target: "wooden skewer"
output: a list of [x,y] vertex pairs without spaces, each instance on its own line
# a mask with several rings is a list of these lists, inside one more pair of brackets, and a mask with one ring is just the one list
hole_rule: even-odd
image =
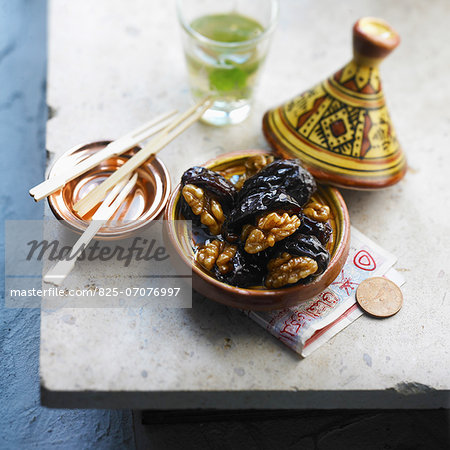
[[102,204],[94,215],[88,227],[73,246],[69,258],[65,260],[60,260],[44,277],[45,282],[59,286],[69,274],[74,267],[77,260],[81,253],[88,245],[102,227],[115,213],[136,184],[138,174],[134,174],[130,180],[124,179],[111,190]]
[[62,173],[51,178],[30,189],[29,194],[34,197],[35,201],[39,201],[48,196],[62,187],[68,182],[95,167],[103,161],[112,157],[122,154],[135,146],[139,143],[167,127],[167,119],[177,113],[177,109],[161,115],[149,121],[109,144],[103,149],[66,170]]
[[210,106],[211,99],[204,99],[179,116],[177,120],[164,129],[161,133],[105,180],[91,191],[74,205],[74,210],[82,217],[86,214],[102,200],[110,189],[112,188],[124,178],[155,155],[184,131],[197,121]]

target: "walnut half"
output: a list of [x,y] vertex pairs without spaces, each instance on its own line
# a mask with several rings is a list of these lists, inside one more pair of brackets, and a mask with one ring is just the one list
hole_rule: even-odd
[[231,263],[232,258],[235,256],[237,250],[237,246],[226,243],[216,239],[198,247],[195,257],[196,260],[200,265],[208,270],[212,270],[215,264],[216,264],[220,272],[223,274],[230,272],[232,268]]
[[217,201],[205,194],[203,189],[192,184],[186,184],[182,190],[182,194],[185,200],[192,210],[195,215],[200,216],[201,223],[207,226],[210,232],[214,235],[220,234],[222,225],[225,221],[225,217],[221,205]]
[[293,256],[286,252],[284,252],[277,258],[270,260],[267,266],[268,272],[265,284],[267,288],[279,288],[289,284],[293,284],[315,273],[318,269],[318,263],[311,258],[303,256]]
[[330,217],[330,208],[317,202],[309,202],[304,208],[303,213],[310,218],[320,222],[326,222]]
[[271,212],[259,218],[256,227],[249,225],[245,225],[242,230],[241,236],[241,240],[246,242],[244,248],[246,252],[253,254],[257,253],[275,245],[275,243],[289,236],[295,232],[300,225],[300,218],[296,215],[290,215],[286,213],[281,214],[276,212]]
[[216,264],[219,270],[223,275],[231,271],[232,269],[231,261],[235,255],[237,250],[237,246],[226,243],[224,243],[224,247],[216,260]]
[[203,245],[199,246],[195,255],[195,259],[200,265],[208,270],[212,270],[213,267],[220,253],[223,244],[224,243],[218,240],[214,240],[210,242]]

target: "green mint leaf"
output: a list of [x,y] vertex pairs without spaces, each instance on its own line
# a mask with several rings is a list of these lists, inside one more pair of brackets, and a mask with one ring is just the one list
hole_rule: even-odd
[[230,69],[214,69],[209,75],[210,89],[220,92],[225,92],[232,91],[238,89],[242,89],[246,87],[247,77],[247,73],[244,71],[236,67]]

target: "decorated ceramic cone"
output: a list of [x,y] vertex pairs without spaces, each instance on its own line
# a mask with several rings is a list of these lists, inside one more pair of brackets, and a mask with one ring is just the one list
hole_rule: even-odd
[[380,79],[378,65],[400,42],[399,36],[384,20],[367,17],[357,21],[353,28],[353,60],[329,78],[285,104],[266,113],[263,119],[263,131],[271,146],[283,156],[289,158],[296,157],[302,160],[304,164],[318,180],[342,187],[356,189],[374,189],[386,187],[396,183],[404,176],[406,169],[406,160],[400,146],[387,109]]

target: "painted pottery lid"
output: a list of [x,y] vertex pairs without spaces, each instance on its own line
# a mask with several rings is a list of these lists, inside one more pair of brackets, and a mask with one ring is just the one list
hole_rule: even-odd
[[274,149],[284,157],[295,157],[301,159],[307,169],[318,179],[324,182],[350,189],[375,189],[382,188],[395,184],[404,176],[406,169],[406,162],[404,154],[398,142],[386,105],[379,74],[378,65],[400,42],[399,35],[382,19],[367,17],[357,21],[353,28],[353,59],[340,70],[324,81],[277,108],[266,112],[263,119],[263,131],[268,141]]

